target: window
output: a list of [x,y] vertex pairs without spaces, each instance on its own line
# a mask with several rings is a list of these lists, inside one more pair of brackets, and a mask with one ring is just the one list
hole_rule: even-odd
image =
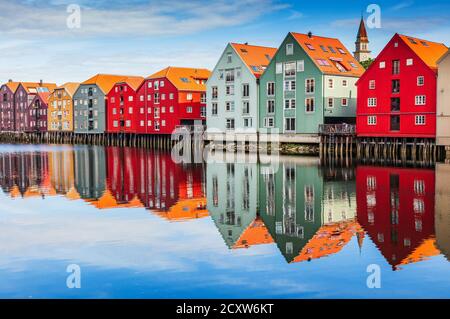
[[338,47],[337,49],[339,52],[340,53],[345,55],[346,53],[344,49],[343,51],[343,49]]
[[368,98],[368,107],[376,107],[377,105],[377,98]]
[[399,112],[400,110],[400,98],[391,98],[391,111],[394,112]]
[[400,131],[400,116],[398,115],[393,115],[395,116],[391,116],[390,123],[390,127],[391,131]]
[[424,76],[418,76],[417,79],[417,86],[423,86],[424,84]]
[[368,125],[373,126],[377,124],[377,117],[375,116],[368,116],[368,123],[367,121]]
[[336,53],[335,49],[331,46],[328,46],[328,49],[331,51],[329,52]]
[[314,93],[315,91],[315,79],[306,79],[305,82],[305,92],[308,93]]
[[313,98],[306,98],[305,101],[305,107],[306,113],[311,113],[315,112],[315,99]]
[[426,119],[425,115],[416,115],[415,118],[415,125],[425,125],[426,123]]
[[295,76],[296,70],[296,63],[294,62],[288,62],[290,63],[285,63],[285,77]]
[[348,81],[347,80],[343,80],[342,82],[342,86],[344,87],[348,87]]
[[334,108],[334,99],[332,98],[328,98],[328,107],[330,108]]
[[426,96],[424,95],[420,95],[415,97],[415,105],[418,106],[425,105],[426,103]]
[[268,117],[264,118],[264,127],[269,128],[273,128],[274,126],[274,118],[272,117]]
[[230,70],[225,70],[226,83],[227,82],[234,82],[234,70],[232,69]]
[[274,96],[275,94],[275,83],[273,82],[268,82],[267,85],[267,96]]
[[228,118],[227,120],[226,118],[226,129],[229,130],[234,130],[235,126],[235,120],[233,119]]
[[154,83],[154,89],[157,90],[159,89],[159,83],[160,82],[156,81]]
[[234,101],[229,101],[225,103],[226,107],[226,111],[234,111]]
[[187,106],[186,109],[186,113],[192,113],[193,109],[191,106]]
[[213,88],[212,86],[212,99],[217,99],[218,97],[218,87],[214,86]]
[[408,66],[412,66],[413,64],[413,60],[414,59],[410,58],[406,60],[406,65]]
[[290,43],[286,45],[286,55],[293,55],[294,53],[294,45],[291,43]]
[[323,52],[328,52],[327,48],[323,45],[320,45],[320,49],[321,48]]
[[315,49],[313,45],[309,43],[305,43],[306,47],[310,50],[314,51]]
[[248,101],[243,101],[243,114],[249,114],[250,112],[250,102]]
[[271,114],[275,112],[275,100],[267,100],[267,113]]
[[370,80],[369,83],[369,89],[374,90],[376,87],[376,81],[374,80]]
[[232,54],[233,53],[229,52],[227,54],[227,63],[232,63]]
[[295,91],[296,85],[296,81],[294,80],[289,80],[284,82],[284,90],[287,91]]
[[334,83],[333,79],[328,79],[328,87],[329,89],[333,89],[334,87]]
[[348,105],[348,99],[346,98],[342,98],[341,101],[341,106],[343,107],[347,107]]
[[384,69],[386,66],[385,62],[383,61],[379,63],[379,67],[380,69]]
[[[202,117],[206,117],[206,108],[207,107],[203,106],[201,107],[200,108],[200,116]],[[173,107],[171,107],[171,112],[173,112]]]
[[250,90],[249,84],[243,84],[242,87],[242,96],[245,97],[249,97],[250,93],[249,89]]
[[[174,94],[172,93],[169,94],[169,99],[172,100],[174,99]],[[203,103],[205,103],[204,101]]]
[[218,104],[214,102],[215,103],[212,103],[211,115],[212,114],[214,116],[218,115]]
[[285,102],[285,109],[295,109],[296,100],[294,99],[286,99]]
[[[154,103],[157,104],[160,102],[160,98],[159,93],[155,93],[154,96]],[[157,83],[156,81],[155,83]]]
[[234,95],[234,85],[227,85],[226,88],[226,95]]
[[252,127],[252,118],[244,118],[244,127],[247,128]]
[[128,99],[129,102],[132,102],[133,100],[133,96],[129,96]]
[[186,94],[186,98],[188,101],[192,101],[193,97],[192,93],[188,93]]
[[392,80],[392,93],[397,94],[395,93],[400,93],[400,80],[396,79],[397,80]]
[[398,60],[393,60],[392,63],[392,74],[394,75],[398,75],[400,72],[400,61]]
[[295,132],[296,128],[295,118],[285,118],[285,131],[291,132]]

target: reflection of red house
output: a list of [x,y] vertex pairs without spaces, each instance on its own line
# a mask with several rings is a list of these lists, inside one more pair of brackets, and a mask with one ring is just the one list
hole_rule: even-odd
[[106,159],[107,167],[107,182],[108,188],[118,203],[125,203],[130,201],[137,196],[138,192],[139,173],[137,169],[138,151],[136,148],[130,148],[108,147],[106,150],[107,161]]
[[420,260],[419,255],[434,255],[432,251],[426,249],[428,240],[434,237],[434,211],[435,175],[433,170],[423,169],[395,168],[364,166],[358,166],[356,180],[357,186],[357,193],[358,221],[372,239],[388,262],[396,270],[398,265]]

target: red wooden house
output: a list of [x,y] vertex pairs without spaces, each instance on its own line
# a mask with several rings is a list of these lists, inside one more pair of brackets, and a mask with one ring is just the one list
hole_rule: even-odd
[[119,82],[114,85],[107,95],[108,103],[106,112],[107,114],[106,118],[107,124],[106,131],[109,133],[137,133],[138,125],[136,120],[138,109],[136,108],[137,90],[144,81],[144,77],[126,77],[124,80]]
[[30,113],[28,118],[28,122],[26,132],[46,132],[48,129],[47,118],[48,106],[48,102],[49,96],[51,92],[38,92],[34,97],[29,106]]
[[436,98],[437,76],[437,61],[449,49],[443,44],[396,34],[389,42],[357,83],[358,91],[357,114],[357,135],[363,137],[434,138],[436,134]]
[[359,166],[356,171],[357,197],[357,220],[395,271],[399,265],[411,263],[436,254],[436,250],[430,249],[429,240],[434,240],[435,170],[400,168],[392,168],[368,166]]
[[136,116],[137,126],[137,133],[160,134],[171,134],[179,126],[205,125],[206,117],[206,82],[211,74],[209,70],[203,69],[172,67],[168,67],[146,78],[137,93],[137,112]]

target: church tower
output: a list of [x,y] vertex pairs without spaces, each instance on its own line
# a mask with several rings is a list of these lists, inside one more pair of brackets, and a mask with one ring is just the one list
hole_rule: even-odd
[[360,63],[369,60],[371,57],[371,51],[369,51],[369,42],[364,20],[362,17],[361,20],[357,36],[357,39],[355,43],[356,47],[354,54],[355,59]]

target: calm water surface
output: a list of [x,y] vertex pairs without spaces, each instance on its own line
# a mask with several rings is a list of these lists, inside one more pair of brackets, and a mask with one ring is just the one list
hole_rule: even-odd
[[[174,164],[169,154],[137,149],[69,146],[0,145],[0,298],[7,298],[162,298],[395,298],[450,298],[450,166],[440,164],[433,168],[408,168],[369,166],[347,167],[321,167],[315,158],[292,157],[270,164],[231,161],[226,163]],[[68,289],[66,269],[71,263],[81,266],[81,289]],[[368,289],[368,265],[380,266],[381,289]]]

